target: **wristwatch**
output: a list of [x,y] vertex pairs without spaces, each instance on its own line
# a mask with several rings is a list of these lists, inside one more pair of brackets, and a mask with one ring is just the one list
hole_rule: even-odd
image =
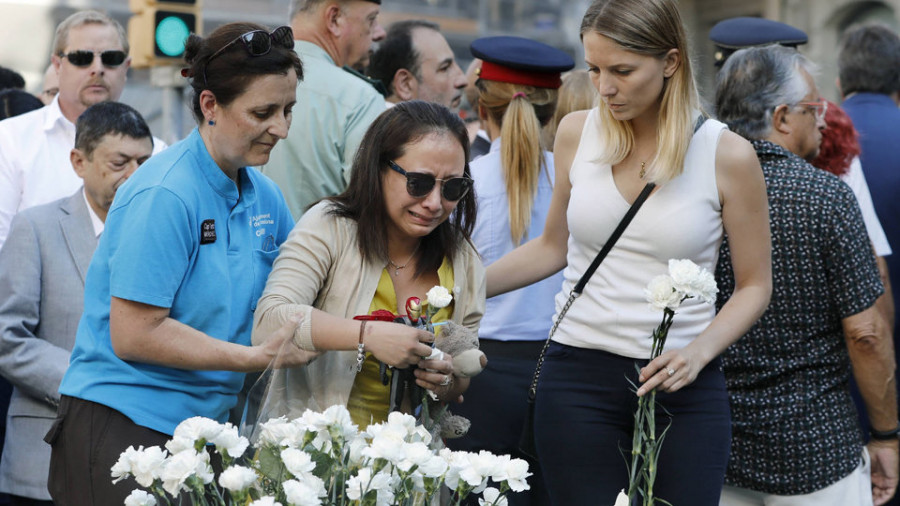
[[870,430],[870,434],[872,439],[881,441],[886,440],[893,440],[898,438],[898,434],[900,434],[900,425],[899,425],[893,429],[885,431],[880,431],[873,429]]

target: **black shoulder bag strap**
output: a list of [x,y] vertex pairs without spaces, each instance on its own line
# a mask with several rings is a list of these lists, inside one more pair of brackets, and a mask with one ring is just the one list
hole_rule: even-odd
[[536,389],[545,353],[558,326],[576,298],[580,296],[589,280],[628,226],[655,186],[655,183],[647,183],[600,251],[570,293],[568,299],[562,308],[550,332],[539,357],[533,379],[529,388],[528,397],[530,403],[535,400]]
[[639,209],[648,197],[656,185],[648,182],[586,271],[572,290],[549,333],[548,337],[542,348],[528,392],[528,407],[519,444],[519,450],[528,457],[535,459],[536,455],[533,430],[534,404],[536,395],[536,391],[545,355],[555,331],[576,298],[580,296],[587,283],[606,256],[621,236]]

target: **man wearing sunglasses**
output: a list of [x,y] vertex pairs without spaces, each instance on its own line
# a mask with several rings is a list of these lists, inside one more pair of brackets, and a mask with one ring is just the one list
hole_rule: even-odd
[[376,19],[380,10],[380,0],[291,0],[291,25],[295,40],[295,48],[304,64],[304,79],[298,84],[296,105],[293,110],[295,121],[285,140],[276,145],[262,171],[279,185],[295,219],[299,219],[308,206],[321,198],[338,194],[346,187],[352,162],[363,135],[373,121],[385,108],[383,98],[372,86],[342,69],[364,58],[373,42],[381,40],[386,34]]
[[[75,121],[90,106],[103,101],[117,101],[123,90],[130,61],[126,33],[119,23],[103,13],[88,10],[77,12],[65,19],[57,28],[52,47],[51,63],[59,79],[57,97],[44,108],[0,122],[0,246],[5,241],[13,215],[24,209],[53,201],[72,194],[81,186],[81,181],[70,168],[69,154],[75,143]],[[165,147],[164,142],[154,139],[155,153]]]

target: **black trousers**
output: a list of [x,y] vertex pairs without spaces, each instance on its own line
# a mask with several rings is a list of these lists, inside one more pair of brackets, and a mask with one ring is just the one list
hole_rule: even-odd
[[48,488],[54,503],[59,506],[121,505],[132,490],[139,487],[132,477],[112,485],[110,470],[121,454],[128,446],[162,446],[170,439],[168,435],[137,425],[120,412],[100,404],[63,395],[61,399],[56,421],[44,440],[52,446]]

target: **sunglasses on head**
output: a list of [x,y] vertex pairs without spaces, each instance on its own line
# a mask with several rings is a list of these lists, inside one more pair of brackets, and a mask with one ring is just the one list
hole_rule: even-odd
[[388,161],[389,167],[393,170],[406,177],[407,180],[406,189],[409,195],[415,198],[422,198],[430,194],[439,180],[441,183],[441,194],[443,198],[449,201],[457,201],[464,197],[472,187],[473,179],[464,176],[445,179],[440,179],[430,174],[417,172],[408,172],[392,161]]
[[273,43],[281,47],[293,50],[294,44],[293,34],[290,26],[281,26],[271,32],[267,32],[263,30],[255,30],[244,33],[222,47],[217,51],[207,60],[207,64],[231,46],[239,41],[241,42],[249,54],[254,57],[264,56],[270,52]]
[[107,67],[116,67],[124,63],[127,57],[126,52],[119,50],[96,51],[82,50],[77,50],[66,53],[60,53],[59,56],[65,58],[73,65],[79,67],[86,67],[91,65],[94,59],[95,54],[99,54],[102,64]]

